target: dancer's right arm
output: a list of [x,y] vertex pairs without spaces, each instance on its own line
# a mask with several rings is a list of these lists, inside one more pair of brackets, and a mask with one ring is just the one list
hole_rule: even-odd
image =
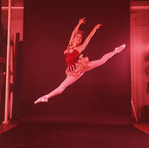
[[69,41],[69,46],[71,44],[74,38],[74,37],[78,31],[81,24],[85,24],[86,22],[85,17],[81,19],[80,18],[78,24],[77,25],[73,31],[71,35],[71,37]]
[[87,37],[82,45],[81,44],[79,48],[78,46],[78,50],[80,54],[84,49],[85,49],[88,44],[90,40],[93,36],[95,34],[96,30],[100,28],[100,26],[101,26],[103,25],[99,23],[99,24],[96,25]]

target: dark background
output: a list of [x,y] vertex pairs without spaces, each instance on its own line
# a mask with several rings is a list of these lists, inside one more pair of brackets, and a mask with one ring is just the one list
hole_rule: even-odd
[[[24,36],[22,56],[22,80],[21,89],[22,87],[21,96],[21,120],[24,121],[59,122],[66,122],[106,124],[131,124],[131,107],[130,103],[131,99],[130,90],[130,55],[129,20],[129,1],[109,1],[111,2],[103,1],[61,1],[57,0],[53,1],[46,0],[30,1],[25,1],[24,22]],[[48,103],[41,103],[34,105],[34,101],[38,98],[50,92],[57,87],[66,78],[65,71],[66,65],[63,53],[68,44],[71,33],[78,22],[79,18],[81,18],[86,16],[87,24],[81,26],[87,36],[97,23],[101,23],[102,27],[98,30],[83,53],[84,55],[89,57],[90,61],[98,59],[108,52],[113,51],[115,47],[119,46],[124,43],[127,45],[125,49],[122,53],[116,55],[105,64],[93,70],[86,73],[76,82],[67,88],[61,95],[51,98]]]

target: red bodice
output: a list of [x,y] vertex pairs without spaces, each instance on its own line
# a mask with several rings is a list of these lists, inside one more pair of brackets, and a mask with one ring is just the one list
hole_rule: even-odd
[[77,63],[78,59],[79,53],[77,50],[73,50],[73,52],[71,53],[65,53],[65,59],[68,67],[69,66],[70,66],[76,63]]

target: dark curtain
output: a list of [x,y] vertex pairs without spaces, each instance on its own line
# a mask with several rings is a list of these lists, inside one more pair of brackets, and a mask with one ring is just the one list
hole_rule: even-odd
[[[24,37],[22,57],[22,84],[21,97],[22,101],[21,106],[21,121],[60,122],[73,122],[105,124],[131,124],[131,118],[130,71],[130,58],[129,41],[130,43],[129,34],[129,1],[77,1],[61,1],[57,0],[53,1],[46,0],[30,1],[25,1],[24,24]],[[81,27],[85,32],[86,37],[97,23],[101,23],[102,27],[98,30],[83,53],[85,56],[89,57],[90,61],[99,59],[105,54],[114,50],[114,48],[124,43],[127,45],[124,51],[116,55],[109,60],[105,64],[86,73],[77,81],[66,89],[61,95],[51,98],[48,103],[41,103],[34,106],[34,101],[38,98],[50,92],[57,87],[66,78],[65,71],[66,65],[63,53],[68,44],[70,36],[79,19],[79,18],[86,17],[87,23]]]

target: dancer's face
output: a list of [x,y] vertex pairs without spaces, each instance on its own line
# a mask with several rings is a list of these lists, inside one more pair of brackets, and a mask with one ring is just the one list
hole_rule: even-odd
[[74,42],[78,45],[82,42],[82,35],[80,34],[76,34],[74,38]]

